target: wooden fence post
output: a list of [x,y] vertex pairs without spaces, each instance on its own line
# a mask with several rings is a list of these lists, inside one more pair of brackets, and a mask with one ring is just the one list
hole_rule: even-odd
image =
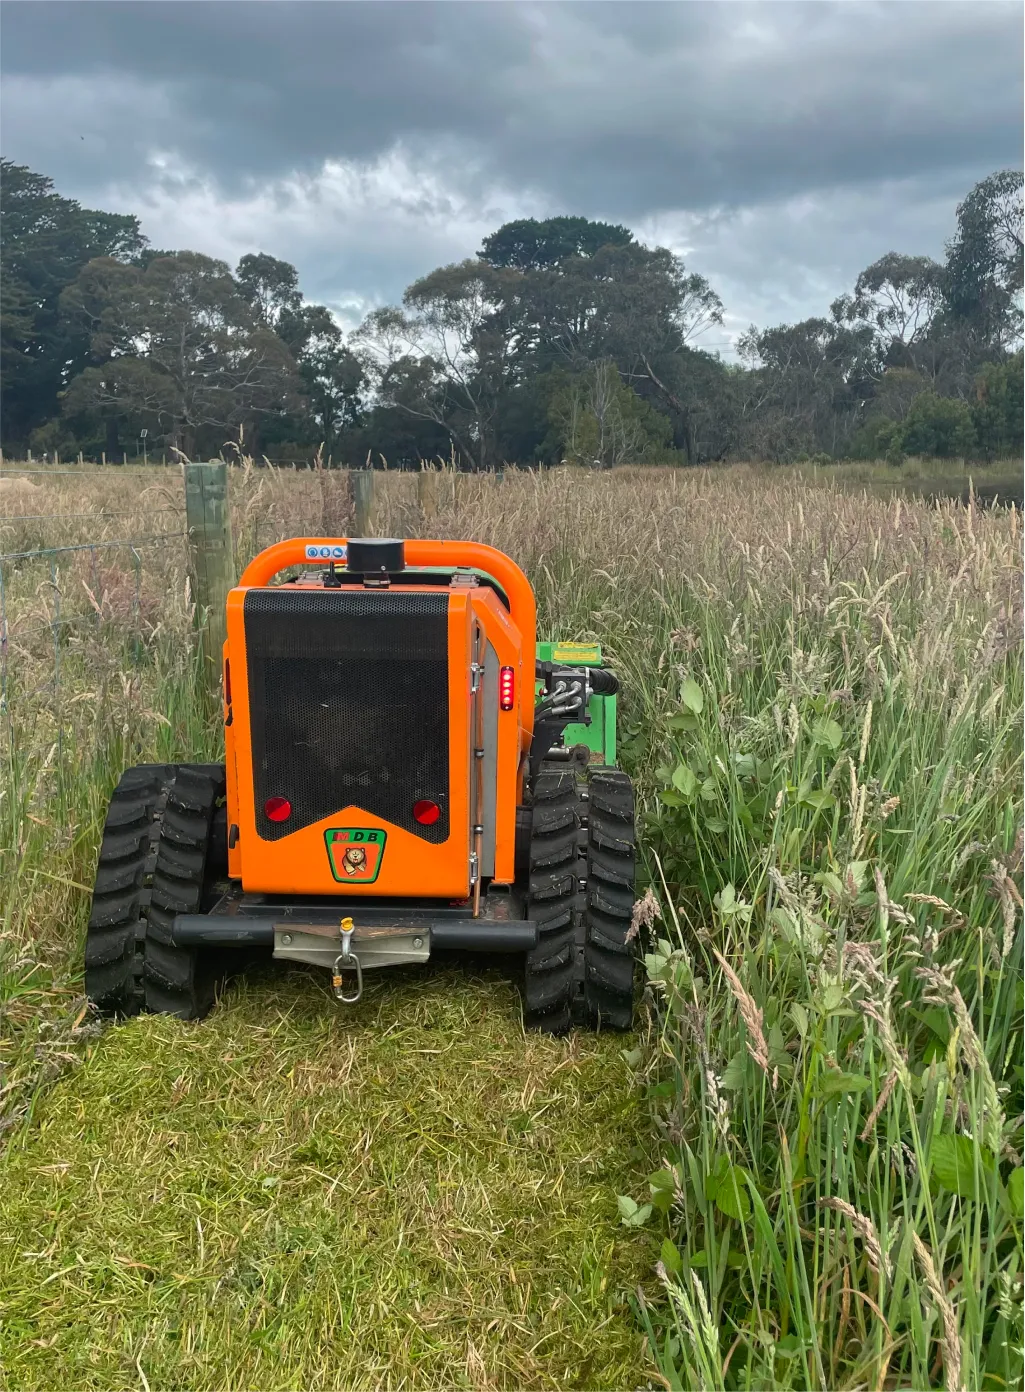
[[321,535],[328,537],[337,537],[345,535],[350,515],[347,477],[339,470],[329,470],[318,466],[314,472],[319,481],[321,504]]
[[438,506],[438,472],[432,468],[421,468],[417,480],[417,499],[421,516],[424,521],[433,521],[437,514]]
[[220,690],[223,647],[226,636],[226,599],[234,580],[233,559],[226,465],[223,461],[185,464],[185,497],[193,596],[196,608],[196,621],[200,628],[205,687],[215,696]]
[[375,474],[373,469],[351,470],[353,499],[355,512],[354,535],[358,537],[367,537],[372,534],[375,519],[374,513]]

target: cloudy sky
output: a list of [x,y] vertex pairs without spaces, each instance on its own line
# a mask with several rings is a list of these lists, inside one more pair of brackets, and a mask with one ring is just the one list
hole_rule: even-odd
[[818,314],[869,263],[890,249],[939,255],[953,228],[954,206],[977,179],[1022,159],[1022,5],[1016,0],[878,3],[700,3],[437,3],[216,0],[6,0],[0,9],[0,140],[4,154],[54,178],[58,190],[91,206],[137,213],[154,246],[200,250],[235,263],[245,251],[263,250],[296,263],[307,298],[327,302],[350,324],[430,268],[474,254],[483,236],[511,217],[571,213],[627,223],[643,241],[671,246],[711,280],[727,305],[727,324],[705,341],[726,351],[738,330]]

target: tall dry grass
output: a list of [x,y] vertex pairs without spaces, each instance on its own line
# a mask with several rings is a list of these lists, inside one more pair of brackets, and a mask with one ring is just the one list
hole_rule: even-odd
[[[1002,1387],[1021,1382],[1022,1080],[1021,1032],[1022,616],[1021,522],[1017,512],[873,497],[740,469],[717,473],[622,470],[599,476],[568,470],[485,479],[441,475],[424,517],[413,476],[380,474],[375,531],[381,535],[471,537],[506,549],[526,569],[538,594],[541,635],[599,639],[623,678],[621,754],[640,786],[649,899],[645,960],[654,1006],[653,1047],[630,1056],[648,1096],[666,1163],[622,1199],[624,1222],[651,1230],[658,1274],[637,1301],[661,1375],[670,1387]],[[61,1004],[76,999],[75,963],[103,800],[123,761],[214,754],[218,735],[195,691],[184,549],[171,541],[144,558],[141,582],[121,551],[96,589],[78,558],[52,574],[31,562],[8,568],[9,693],[0,812],[9,1039],[9,1074],[37,1083],[60,1047]],[[157,505],[177,506],[180,483],[112,471],[42,483],[31,512],[64,512],[59,523],[0,522],[3,551],[155,528]],[[344,475],[237,469],[231,475],[237,562],[284,535],[347,532],[353,511]],[[54,686],[55,598],[76,624],[57,645],[62,680]]]

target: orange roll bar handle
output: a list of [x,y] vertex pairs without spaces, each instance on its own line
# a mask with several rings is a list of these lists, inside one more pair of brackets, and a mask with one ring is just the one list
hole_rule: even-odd
[[[530,584],[523,572],[508,556],[491,546],[469,541],[412,540],[403,541],[406,565],[477,569],[490,575],[501,585],[509,601],[511,617],[523,640],[527,678],[532,684],[536,642],[536,605]],[[275,544],[258,554],[246,567],[239,581],[240,588],[266,586],[282,569],[299,564],[330,564],[330,557],[312,557],[307,550],[314,547],[334,547],[347,544],[347,538],[311,538],[291,538]]]

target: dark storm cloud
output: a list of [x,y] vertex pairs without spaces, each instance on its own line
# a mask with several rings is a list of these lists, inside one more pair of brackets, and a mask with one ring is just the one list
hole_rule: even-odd
[[[984,149],[991,165],[1017,159],[1020,151],[1021,9],[993,4],[616,5],[115,3],[22,3],[4,4],[2,67],[7,77],[44,79],[57,98],[49,123],[26,130],[13,103],[4,111],[4,140],[60,176],[88,155],[61,111],[61,80],[87,80],[95,90],[89,125],[124,172],[142,164],[156,139],[231,185],[241,178],[316,169],[326,157],[373,159],[400,141],[424,154],[483,163],[491,176],[584,206],[601,205],[631,218],[656,209],[749,203],[814,188],[973,164]],[[130,79],[154,100],[126,123],[116,93]]]
[[[244,3],[32,3],[9,0],[0,8],[4,153],[51,175],[62,190],[91,202],[144,207],[145,230],[158,245],[166,243],[153,221],[159,206],[177,232],[176,210],[206,208],[211,249],[228,218],[259,210],[276,247],[322,284],[332,278],[327,240],[289,216],[300,205],[314,218],[325,197],[334,221],[351,205],[353,226],[335,231],[347,249],[335,299],[395,295],[404,277],[429,269],[426,253],[471,254],[491,214],[572,211],[653,227],[676,218],[676,244],[694,248],[696,268],[732,277],[752,306],[801,300],[798,285],[776,295],[757,279],[776,277],[800,249],[811,281],[831,286],[894,244],[886,223],[923,234],[912,250],[939,254],[957,201],[978,177],[1021,158],[1021,6],[1001,3],[620,4]],[[350,171],[330,199],[323,171],[333,165]],[[394,231],[380,246],[372,231],[376,224],[393,215]],[[864,218],[860,240],[836,219]],[[385,170],[367,184],[352,172]]]

